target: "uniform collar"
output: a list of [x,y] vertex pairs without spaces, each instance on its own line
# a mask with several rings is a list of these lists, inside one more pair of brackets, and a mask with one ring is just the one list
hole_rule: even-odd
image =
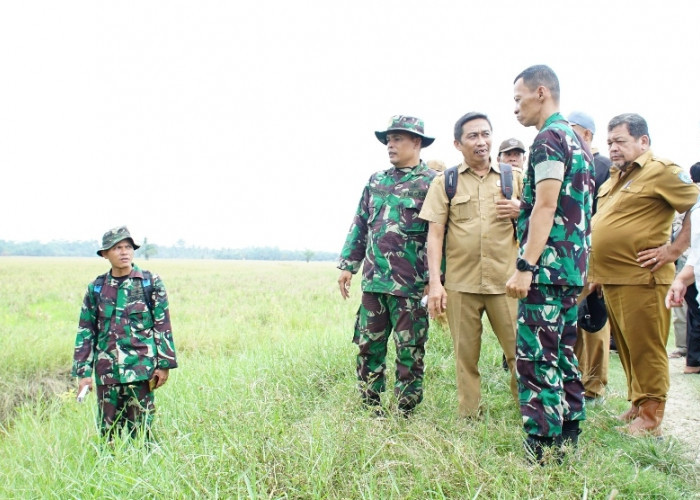
[[545,128],[553,123],[557,121],[566,121],[560,112],[556,112],[550,116],[544,123],[543,127],[541,128]]
[[643,168],[647,163],[653,159],[653,154],[651,150],[652,149],[649,149],[637,158],[637,159],[632,163],[637,165],[641,168]]
[[392,169],[396,172],[401,175],[414,174],[418,174],[422,173],[428,169],[427,165],[421,158],[418,164],[412,167],[398,168],[392,165]]
[[629,172],[633,170],[637,167],[642,168],[649,162],[653,159],[653,152],[649,149],[633,161],[629,168],[624,172],[618,167],[614,165],[611,165],[610,170],[612,172],[618,172],[621,176],[626,173],[629,175]]
[[[131,272],[125,277],[132,278],[136,278],[143,279],[143,275],[142,271],[137,265],[132,262],[132,268]],[[110,273],[110,277],[112,277],[111,274],[111,270]]]
[[[494,170],[495,172],[500,174],[500,166],[498,162],[495,162],[490,156],[489,161],[489,168],[490,170]],[[461,173],[465,172],[467,169],[472,170],[474,170],[465,162],[467,161],[463,160],[462,161],[458,169],[458,172]]]

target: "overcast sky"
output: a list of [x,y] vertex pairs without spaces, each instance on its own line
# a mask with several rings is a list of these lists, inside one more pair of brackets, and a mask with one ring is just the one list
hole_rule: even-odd
[[372,172],[389,167],[385,147],[376,140],[372,131],[385,128],[391,114],[413,114],[423,118],[436,143],[422,152],[423,160],[440,159],[450,165],[461,161],[452,144],[452,124],[466,111],[486,112],[494,123],[494,152],[501,140],[515,135],[529,145],[536,131],[521,127],[513,115],[512,83],[516,74],[531,64],[549,64],[560,77],[562,113],[580,109],[594,116],[598,131],[593,143],[606,153],[606,123],[612,116],[625,112],[639,112],[649,123],[653,151],[687,168],[700,159],[700,41],[694,1],[470,1],[357,0],[353,2],[266,0],[244,1],[90,1],[21,0],[0,5],[0,168],[3,172],[0,199],[0,240],[97,240],[110,227],[126,223],[137,238],[168,245],[183,239],[187,245],[218,247],[277,246],[283,249],[340,250],[364,184]]

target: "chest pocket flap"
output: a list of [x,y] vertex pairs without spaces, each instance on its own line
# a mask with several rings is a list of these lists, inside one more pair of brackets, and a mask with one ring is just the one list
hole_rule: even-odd
[[465,195],[455,196],[452,200],[450,208],[450,217],[454,219],[456,222],[460,221],[469,220],[476,216],[475,209],[473,206],[474,203],[471,198],[471,195],[467,194]]

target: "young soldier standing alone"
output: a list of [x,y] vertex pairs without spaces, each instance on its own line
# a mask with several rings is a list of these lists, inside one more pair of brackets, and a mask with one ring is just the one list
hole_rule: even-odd
[[166,290],[159,276],[142,270],[132,263],[135,249],[139,248],[124,225],[105,232],[98,254],[110,262],[112,269],[89,284],[83,301],[75,347],[72,375],[78,378],[79,394],[86,387],[92,390],[93,376],[97,386],[96,391],[99,417],[102,435],[111,440],[125,426],[133,438],[141,428],[149,438],[154,408],[154,390],[166,384],[170,369],[178,367],[172,335]]

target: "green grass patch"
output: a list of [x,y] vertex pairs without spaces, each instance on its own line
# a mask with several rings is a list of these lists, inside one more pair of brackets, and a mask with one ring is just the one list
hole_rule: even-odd
[[[81,406],[66,384],[80,305],[86,284],[106,268],[101,259],[0,259],[0,395],[7,407],[0,416],[0,498],[277,498],[312,499],[577,498],[690,498],[699,496],[698,469],[684,458],[682,444],[673,439],[631,439],[617,433],[614,416],[625,408],[623,375],[615,356],[611,361],[611,382],[606,403],[590,410],[577,452],[568,455],[561,466],[530,467],[523,458],[521,419],[508,391],[508,375],[500,368],[501,354],[497,341],[486,324],[481,362],[484,417],[476,422],[457,418],[455,372],[450,333],[432,325],[426,355],[425,400],[410,420],[395,415],[396,402],[390,392],[382,398],[389,417],[373,419],[359,406],[354,371],[355,347],[350,340],[359,297],[359,280],[353,285],[351,301],[342,301],[336,286],[338,271],[329,263],[269,263],[218,261],[153,261],[141,264],[162,276],[170,294],[173,325],[180,364],[167,385],[157,392],[155,430],[159,445],[152,449],[138,442],[117,442],[113,448],[102,447],[97,436],[94,394]],[[30,389],[10,401],[6,394],[19,387]],[[393,383],[393,345],[388,370]]]

